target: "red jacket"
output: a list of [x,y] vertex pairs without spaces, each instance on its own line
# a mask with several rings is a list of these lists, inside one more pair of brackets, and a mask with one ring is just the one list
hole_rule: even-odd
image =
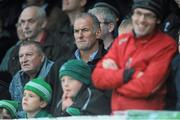
[[[167,77],[170,63],[176,51],[177,46],[174,40],[160,31],[156,31],[154,34],[144,37],[139,38],[135,38],[134,34],[130,33],[124,34],[117,37],[109,51],[97,65],[92,74],[93,83],[97,88],[102,89],[113,89],[111,105],[112,111],[132,109],[141,109],[154,110],[163,109],[165,103],[164,101],[164,97],[166,93],[166,88],[164,84]],[[106,69],[102,68],[102,60],[109,58],[114,60],[118,66],[118,70]],[[131,80],[127,83],[123,83],[123,73],[126,67],[134,68],[135,71],[133,75]],[[142,73],[141,77],[138,75]]]

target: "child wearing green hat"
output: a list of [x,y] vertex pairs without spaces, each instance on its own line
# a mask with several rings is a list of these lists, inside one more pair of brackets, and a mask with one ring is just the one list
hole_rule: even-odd
[[47,112],[48,111],[43,110],[48,104],[50,102],[51,98],[52,90],[50,85],[42,79],[40,78],[35,78],[37,79],[30,80],[24,87],[24,89],[22,103],[23,110],[27,113],[26,116],[28,118],[37,118],[48,117],[52,117],[52,115]]
[[17,101],[9,100],[0,100],[0,119],[16,119],[17,117],[18,102]]
[[75,60],[70,60],[66,62],[66,63],[62,65],[59,71],[59,79],[61,82],[63,93],[62,97],[58,104],[57,104],[54,116],[66,116],[85,115],[101,115],[110,114],[110,104],[108,100],[103,97],[103,93],[93,88],[93,89],[89,87],[91,80],[91,70],[89,66],[83,61],[74,59]]

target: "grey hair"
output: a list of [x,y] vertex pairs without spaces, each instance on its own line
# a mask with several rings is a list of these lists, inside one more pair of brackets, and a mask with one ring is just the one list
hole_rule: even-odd
[[46,12],[42,7],[38,7],[37,13],[37,17],[40,18],[46,18]]
[[117,16],[116,15],[112,10],[107,7],[95,7],[93,8],[88,10],[88,12],[96,16],[97,15],[99,15],[103,17],[104,21],[108,22],[112,22],[116,27],[116,20]]
[[75,20],[82,18],[85,18],[90,17],[92,19],[93,25],[93,30],[94,34],[99,28],[100,30],[100,25],[99,21],[96,16],[90,13],[82,13],[78,15]]
[[19,48],[23,47],[24,46],[34,45],[36,47],[37,51],[37,53],[43,56],[45,56],[45,52],[44,54],[42,46],[39,42],[35,41],[29,40],[25,40],[20,43],[20,47]]
[[42,19],[46,19],[46,13],[45,9],[39,6],[35,5],[28,5],[30,6],[26,6],[23,10],[27,9],[28,8],[32,8],[36,10],[37,12],[36,11],[36,16],[34,17]]

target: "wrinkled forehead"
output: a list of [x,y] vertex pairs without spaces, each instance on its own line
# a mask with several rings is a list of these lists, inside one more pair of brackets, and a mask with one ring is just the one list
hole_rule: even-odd
[[87,27],[90,28],[91,27],[93,23],[91,18],[89,17],[85,17],[87,18],[77,18],[74,23],[74,29]]
[[136,8],[132,11],[135,12],[142,12],[144,14],[150,14],[157,15],[152,11],[148,9],[144,8],[137,7],[139,8]]
[[34,19],[38,17],[37,15],[38,9],[35,7],[27,7],[29,8],[25,8],[22,12],[19,19],[22,20],[32,19],[33,18]]
[[31,44],[27,45],[25,45],[20,47],[19,50],[19,54],[32,52],[33,53],[38,53],[37,47],[35,45]]

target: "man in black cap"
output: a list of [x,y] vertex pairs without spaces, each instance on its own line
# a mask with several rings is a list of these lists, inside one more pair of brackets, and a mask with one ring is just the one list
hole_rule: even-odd
[[116,111],[123,110],[136,109],[155,110],[159,110],[163,109],[165,104],[164,99],[166,92],[165,82],[168,74],[170,62],[176,52],[176,44],[174,40],[165,34],[158,30],[160,24],[163,17],[161,13],[162,9],[160,5],[155,2],[151,0],[136,0],[133,5],[132,10],[132,19],[133,31],[128,33],[122,34],[115,40],[112,46],[106,55],[97,64],[92,74],[93,83],[97,88],[102,89],[112,89],[113,91],[111,101],[111,105],[112,113],[116,113]]
[[178,42],[178,31],[180,28],[180,1],[178,0],[170,0],[168,1],[170,2],[166,3],[169,9],[168,8],[169,12],[165,12],[168,13],[166,16],[165,20],[164,20],[162,28],[163,28],[163,31],[175,39],[178,45],[179,40]]
[[102,38],[104,45],[104,47],[107,51],[111,46],[111,45],[113,42],[115,37],[116,37],[118,36],[114,34],[117,33],[117,28],[116,30],[117,26],[116,27],[117,23],[117,19],[119,19],[117,13],[118,13],[117,9],[116,9],[112,6],[108,4],[103,2],[98,2],[100,3],[96,3],[92,9],[88,10],[88,12],[96,16],[99,21],[101,30],[101,40]]

